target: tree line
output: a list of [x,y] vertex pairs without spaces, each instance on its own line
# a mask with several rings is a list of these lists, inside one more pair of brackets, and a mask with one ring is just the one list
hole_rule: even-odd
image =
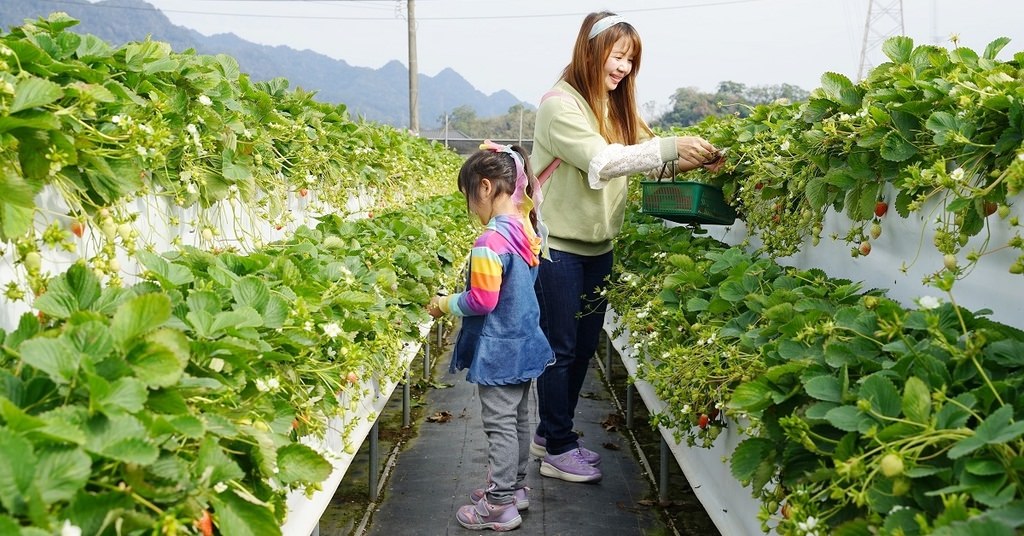
[[[797,86],[789,84],[750,86],[738,82],[722,81],[714,93],[703,92],[695,88],[679,88],[671,98],[668,111],[650,121],[652,128],[664,129],[689,126],[697,123],[709,116],[736,115],[746,117],[755,105],[771,103],[781,99],[797,102],[807,100],[809,92]],[[456,130],[471,138],[515,139],[532,139],[537,110],[522,104],[517,104],[509,108],[506,114],[493,117],[478,117],[474,109],[468,105],[460,106],[438,118],[438,123],[450,131]]]

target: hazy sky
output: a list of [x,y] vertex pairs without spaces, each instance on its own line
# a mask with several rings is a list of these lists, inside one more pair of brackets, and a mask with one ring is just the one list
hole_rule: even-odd
[[[624,15],[639,30],[643,43],[643,65],[637,81],[640,103],[654,102],[663,108],[677,87],[692,87],[712,92],[720,81],[730,80],[751,85],[795,84],[809,90],[818,86],[821,73],[834,70],[856,79],[870,0],[665,0],[631,1],[529,0],[525,1],[415,0],[419,73],[432,75],[449,66],[486,94],[505,89],[524,101],[536,104],[568,62],[573,41],[585,13],[605,9]],[[258,43],[313,50],[358,66],[377,68],[394,59],[408,65],[406,2],[394,0],[148,0],[177,24],[208,34],[229,32]],[[959,34],[960,44],[981,52],[990,41],[1002,35],[1013,39],[1000,58],[1024,49],[1024,0],[902,0],[903,32],[916,42],[949,45],[950,34]],[[898,21],[884,14],[877,17],[872,31],[882,34],[898,33]],[[876,9],[900,5],[899,0],[875,0]],[[876,64],[884,61],[877,47],[869,59]]]

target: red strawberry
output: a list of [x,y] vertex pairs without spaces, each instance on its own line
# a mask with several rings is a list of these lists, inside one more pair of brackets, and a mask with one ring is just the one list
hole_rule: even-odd
[[195,526],[203,536],[213,536],[213,523],[209,510],[204,510],[203,515],[195,521]]
[[997,211],[999,207],[995,202],[988,201],[983,204],[984,213],[986,217],[991,215]]
[[885,202],[881,200],[877,201],[875,206],[874,213],[876,217],[880,217],[884,216],[887,212],[888,208],[888,204]]
[[70,224],[70,231],[78,237],[82,237],[84,230],[84,226],[82,222],[78,220],[73,220]]
[[705,429],[707,426],[710,420],[708,415],[706,414],[701,414],[699,417],[698,421],[698,425],[701,429]]
[[306,197],[308,193],[308,189],[306,188],[301,188],[299,191],[300,196],[302,197]]

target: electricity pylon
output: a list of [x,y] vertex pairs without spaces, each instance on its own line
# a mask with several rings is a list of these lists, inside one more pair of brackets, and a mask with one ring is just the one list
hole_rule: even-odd
[[860,80],[864,78],[873,66],[870,58],[871,54],[883,44],[885,40],[892,36],[904,34],[903,10],[903,0],[869,0],[868,11],[865,26],[857,78]]

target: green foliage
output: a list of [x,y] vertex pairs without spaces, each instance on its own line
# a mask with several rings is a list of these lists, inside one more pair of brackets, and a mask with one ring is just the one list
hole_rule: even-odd
[[781,534],[806,534],[815,526],[818,534],[926,533],[963,535],[975,530],[1010,535],[1021,526],[1021,457],[1024,452],[1024,408],[1017,402],[1024,387],[1023,332],[938,300],[921,300],[922,308],[908,310],[876,291],[862,292],[858,283],[831,278],[819,270],[800,270],[776,264],[773,260],[703,238],[690,229],[669,228],[634,215],[616,242],[616,265],[606,297],[631,335],[629,346],[638,360],[637,378],[649,382],[667,406],[651,419],[691,443],[709,447],[725,426],[734,426],[747,436],[728,459],[733,475],[763,501],[760,520]]
[[[331,416],[348,421],[342,439],[347,442],[353,404],[370,393],[369,380],[398,381],[405,368],[398,358],[404,346],[419,339],[429,289],[453,286],[458,268],[451,248],[467,248],[474,230],[466,222],[461,197],[448,196],[425,201],[420,207],[353,222],[330,216],[315,229],[302,228],[292,237],[245,256],[188,249],[176,254],[141,256],[148,270],[146,280],[130,288],[104,287],[95,273],[80,262],[53,279],[40,303],[40,318],[26,314],[17,330],[0,337],[0,522],[55,532],[65,520],[91,534],[114,534],[127,527],[144,532],[184,530],[207,511],[222,533],[279,534],[287,491],[313,489],[334,470],[323,454],[299,442],[304,435],[321,436]],[[364,380],[351,384],[349,372]]]
[[357,187],[374,189],[380,207],[410,202],[423,192],[451,191],[436,171],[453,172],[459,164],[457,156],[434,150],[426,141],[388,127],[349,120],[345,106],[318,103],[309,92],[289,90],[287,80],[252,83],[232,57],[173,52],[165,42],[133,42],[114,49],[92,37],[82,37],[65,29],[77,21],[58,14],[0,35],[0,180],[17,194],[0,200],[0,240],[13,240],[30,232],[31,196],[49,186],[60,192],[74,217],[89,221],[101,208],[146,195],[166,196],[182,207],[209,207],[224,200],[237,199],[265,220],[281,222],[288,193],[315,191],[321,201],[343,208]]
[[447,127],[451,130],[456,130],[471,138],[511,140],[527,139],[532,137],[536,118],[536,110],[526,108],[523,104],[519,104],[511,107],[505,115],[487,118],[478,118],[473,108],[467,105],[457,107],[449,113],[438,118],[441,128]]
[[717,117],[729,115],[747,117],[753,107],[779,101],[796,102],[806,101],[808,92],[796,86],[788,84],[769,86],[753,86],[749,87],[744,84],[730,81],[725,81],[720,83],[715,93],[705,93],[693,88],[678,88],[671,99],[671,110],[652,122],[653,127],[665,129],[695,125],[708,117]]
[[[971,238],[994,226],[1008,227],[1013,234],[1007,246],[1024,252],[1024,241],[1017,230],[1017,219],[1007,216],[1024,183],[1024,115],[1020,55],[1007,62],[996,61],[993,56],[1009,42],[1005,38],[993,41],[982,56],[960,46],[949,50],[929,45],[914,46],[908,37],[893,37],[883,47],[889,59],[856,84],[838,73],[825,73],[805,103],[755,105],[748,116],[714,118],[677,133],[702,135],[719,147],[729,147],[728,159],[720,173],[703,178],[723,188],[749,229],[763,239],[763,252],[773,256],[790,256],[809,240],[815,244],[821,237],[825,212],[845,213],[854,223],[842,239],[856,246],[868,242],[883,229],[884,217],[876,212],[876,204],[890,205],[903,217],[941,207],[933,219],[936,236],[934,246],[942,255],[958,255]],[[967,262],[940,268],[929,281],[943,289],[946,273],[963,278],[989,250],[987,240],[983,247],[959,256]],[[1008,268],[1011,273],[1022,273],[1023,255]],[[854,247],[852,255],[864,254]]]

